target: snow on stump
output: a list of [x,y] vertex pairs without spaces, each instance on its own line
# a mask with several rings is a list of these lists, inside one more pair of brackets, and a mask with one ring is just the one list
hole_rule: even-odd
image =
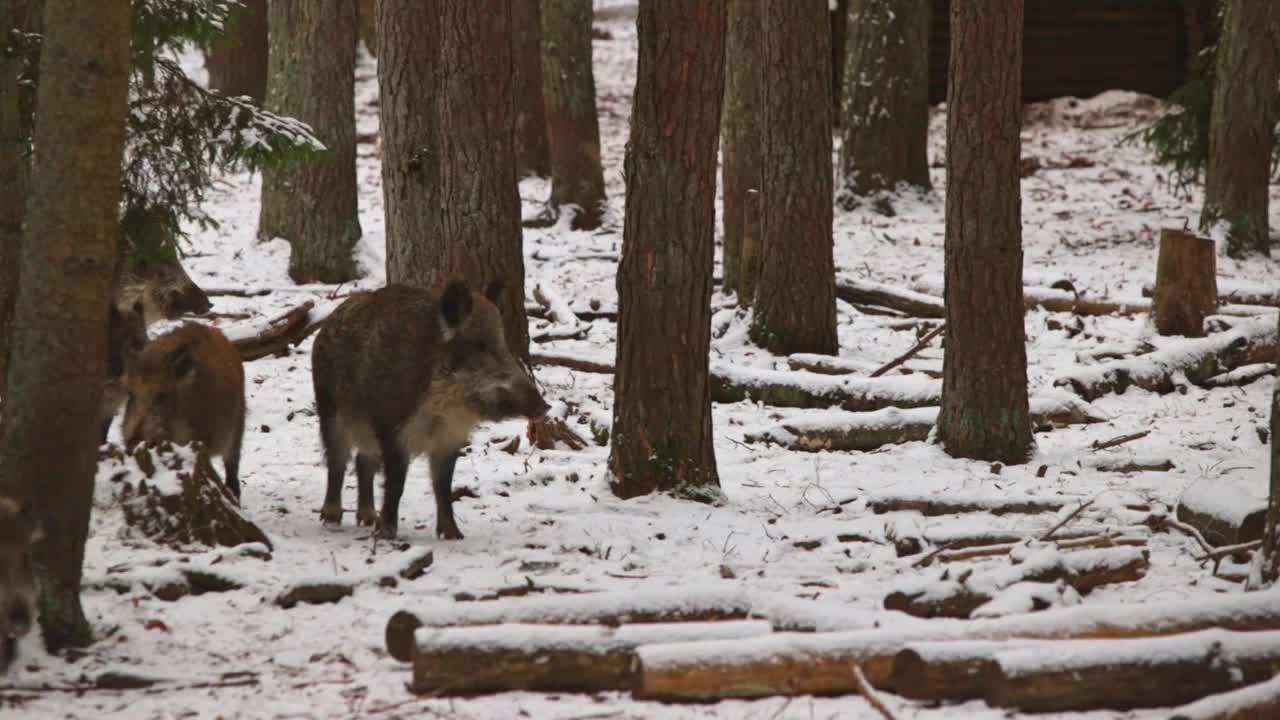
[[139,445],[130,455],[113,445],[102,452],[99,473],[108,477],[113,492],[119,499],[126,523],[157,543],[179,549],[195,545],[232,547],[246,543],[261,543],[269,549],[273,546],[263,531],[242,515],[235,500],[210,462],[208,454],[201,444],[195,442],[190,447],[161,443]]
[[1160,335],[1178,335],[1190,337],[1204,337],[1204,318],[1216,311],[1218,298],[1216,278],[1216,248],[1213,239],[1199,237],[1185,230],[1162,229],[1160,237],[1153,308],[1153,321]]
[[637,678],[636,648],[643,644],[738,639],[766,636],[773,631],[767,621],[739,620],[716,622],[634,624],[616,627],[507,624],[451,628],[421,628],[415,632],[412,691],[422,694],[464,695],[522,690],[548,692],[595,692],[633,689]]
[[1196,528],[1210,545],[1223,546],[1251,542],[1262,538],[1268,499],[1268,469],[1264,467],[1249,474],[1227,475],[1197,480],[1183,491],[1176,512],[1177,519]]

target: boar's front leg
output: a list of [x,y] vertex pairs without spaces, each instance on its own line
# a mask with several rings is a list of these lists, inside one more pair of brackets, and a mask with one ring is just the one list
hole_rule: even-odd
[[452,483],[456,462],[460,453],[455,449],[430,456],[430,469],[437,513],[437,536],[444,539],[456,540],[464,538],[456,523],[453,511]]
[[327,485],[325,499],[321,512],[321,521],[326,524],[341,524],[343,512],[341,498],[342,486],[350,452],[347,440],[338,429],[334,413],[318,400],[317,404],[320,427],[327,469]]
[[396,536],[398,524],[398,510],[404,487],[410,457],[400,443],[394,432],[384,432],[379,434],[385,480],[385,484],[380,522],[376,534],[380,537],[391,539]]
[[381,464],[380,458],[374,455],[358,453],[356,459],[356,467],[358,487],[358,498],[357,521],[358,525],[376,525],[378,517],[374,504],[373,490],[375,476]]

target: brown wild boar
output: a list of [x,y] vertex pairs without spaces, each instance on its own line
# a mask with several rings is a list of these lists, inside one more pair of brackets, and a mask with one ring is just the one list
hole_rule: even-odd
[[211,304],[205,292],[191,279],[178,259],[143,260],[131,256],[131,248],[128,243],[121,243],[120,273],[115,290],[115,303],[118,309],[124,311],[140,304],[146,325],[151,325],[161,320],[172,320],[187,315],[199,315],[210,311]]
[[126,381],[128,398],[123,427],[126,443],[131,446],[143,441],[169,441],[179,444],[201,441],[212,455],[221,456],[224,465],[226,486],[237,500],[241,497],[238,473],[245,417],[244,372],[239,353],[222,332],[210,326],[189,322],[149,342],[140,352],[127,358]]
[[[502,290],[494,283],[484,295],[472,292],[464,283],[454,281],[441,292],[397,285],[351,296],[324,322],[313,347],[312,369],[317,411],[328,470],[328,485],[320,519],[327,524],[342,522],[341,488],[351,451],[355,450],[358,485],[357,523],[376,524],[379,536],[395,537],[398,523],[398,509],[409,464],[416,455],[428,455],[437,512],[437,536],[448,539],[463,538],[453,515],[451,489],[455,463],[477,423],[515,417],[540,417],[549,409],[529,371],[506,346],[502,319],[494,301]],[[373,478],[381,465],[386,479],[380,518],[373,509]]]
[[4,673],[15,657],[17,640],[26,635],[34,624],[37,591],[32,558],[32,545],[40,540],[39,526],[30,501],[22,504],[8,497],[0,497],[0,674]]
[[147,342],[147,337],[142,305],[139,300],[132,309],[122,311],[113,305],[109,309],[109,321],[106,378],[101,407],[102,418],[100,442],[105,442],[115,415],[126,400],[128,393],[124,378],[126,357],[140,352]]

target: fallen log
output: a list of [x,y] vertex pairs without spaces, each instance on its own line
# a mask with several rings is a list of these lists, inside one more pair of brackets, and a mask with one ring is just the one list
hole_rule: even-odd
[[458,695],[514,691],[567,692],[587,693],[631,689],[636,679],[635,649],[643,644],[740,639],[771,634],[769,622],[743,620],[704,623],[668,623],[625,625],[618,627],[508,624],[454,628],[422,628],[415,632],[412,691],[419,694]]
[[1207,387],[1238,387],[1250,384],[1267,377],[1273,377],[1276,373],[1276,365],[1272,363],[1258,363],[1242,366],[1230,371],[1211,377],[1203,383]]
[[934,338],[944,332],[946,326],[943,322],[922,337],[915,345],[904,353],[872,372],[869,377],[879,377],[900,366],[917,355],[929,346]]
[[1199,531],[1201,537],[1212,547],[1234,545],[1262,539],[1268,506],[1269,478],[1265,467],[1262,472],[1227,474],[1197,480],[1185,488],[1179,498],[1175,518]]
[[[1230,278],[1216,278],[1219,304],[1249,305],[1263,307],[1280,308],[1280,292],[1273,283],[1266,283]],[[1144,297],[1154,297],[1156,282],[1148,282],[1143,285],[1141,292]]]
[[969,495],[951,492],[944,495],[929,496],[901,494],[872,496],[868,502],[868,508],[876,514],[892,512],[918,512],[926,516],[934,516],[986,512],[994,515],[1054,513],[1072,503],[1072,499],[1055,496],[1031,496],[1020,498],[1009,498],[995,493],[980,495],[975,494]]
[[1055,643],[1051,651],[1033,647],[998,652],[984,674],[985,698],[988,704],[1031,712],[1080,711],[1099,709],[1119,710],[1177,705],[1268,679],[1273,675],[1272,665],[1280,660],[1280,632],[1243,633],[1214,629],[1183,635],[1154,639],[1128,640],[1071,640]]
[[280,316],[262,323],[241,327],[227,328],[224,332],[239,351],[242,361],[246,362],[283,352],[290,346],[296,346],[318,329],[323,321],[337,306],[336,302],[317,310],[314,301],[307,301]]
[[1021,615],[979,620],[936,619],[903,629],[877,629],[827,633],[783,633],[729,642],[718,641],[641,646],[637,651],[641,670],[636,696],[675,701],[701,701],[774,695],[847,694],[856,691],[848,668],[857,662],[873,686],[890,691],[894,657],[905,648],[919,642],[1029,639],[1106,638],[1148,638],[1215,628],[1243,631],[1280,630],[1280,588],[1211,599],[1143,604],[1096,603]]
[[845,277],[836,277],[836,296],[846,302],[857,305],[874,305],[900,311],[913,317],[924,318],[945,318],[945,311],[942,299],[935,296],[898,288],[879,283]]
[[1080,369],[1054,380],[1054,386],[1067,388],[1089,401],[1110,393],[1122,393],[1130,386],[1162,394],[1171,392],[1178,388],[1178,376],[1184,376],[1191,384],[1202,385],[1215,376],[1242,366],[1273,361],[1280,349],[1275,321],[1265,320],[1242,324],[1235,329],[1203,338],[1169,342],[1162,348],[1143,357],[1116,361]]
[[[974,530],[974,520],[965,516],[952,525],[931,526],[919,537],[920,543],[947,549],[942,551],[960,553],[967,549],[991,547],[1000,545],[1011,546],[1031,540],[1042,540],[1048,528],[1007,531],[1003,530]],[[1057,530],[1053,536],[1053,541],[1072,541],[1108,535],[1127,538],[1149,538],[1151,531],[1146,525],[1125,526],[1118,528],[1096,524],[1083,524]]]
[[352,594],[359,584],[372,584],[391,588],[398,587],[399,579],[412,580],[420,578],[433,563],[434,557],[432,550],[424,548],[417,548],[382,562],[383,567],[364,573],[353,578],[346,578],[299,581],[282,591],[275,599],[275,604],[285,609],[291,609],[300,603],[315,604],[335,603]]
[[966,700],[984,697],[984,674],[998,652],[1024,647],[1040,648],[1047,653],[1052,653],[1052,643],[1048,641],[1009,640],[1001,641],[978,640],[974,641],[924,642],[909,645],[895,655],[887,683],[897,695],[916,700]]
[[948,568],[939,579],[914,583],[909,589],[891,592],[884,598],[884,609],[902,611],[918,617],[929,618],[941,617],[968,618],[973,611],[991,601],[997,592],[1017,583],[1049,583],[1064,582],[1083,595],[1100,585],[1135,581],[1142,578],[1149,566],[1149,552],[1131,547],[1116,547],[1063,553],[1055,549],[1033,550],[1024,562],[985,571],[958,573]]
[[852,412],[867,412],[890,407],[909,408],[937,405],[941,402],[941,381],[907,376],[873,378],[822,375],[808,372],[778,371],[735,367],[725,364],[715,364],[711,374],[711,400],[720,403],[732,403],[746,400],[781,407],[816,408],[839,407]]
[[1269,680],[1222,693],[1206,697],[1173,710],[1170,720],[1256,720],[1280,717],[1280,673]]
[[[1142,534],[1130,535],[1105,533],[1076,537],[1066,537],[1054,541],[1054,546],[1059,550],[1075,550],[1089,548],[1101,548],[1125,546],[1146,547],[1149,537]],[[1020,547],[1027,547],[1027,541],[1023,541],[978,545],[960,548],[951,547],[940,550],[933,559],[942,562],[956,562],[972,560],[984,557],[995,557],[1008,554]]]
[[534,364],[564,367],[585,372],[604,374],[611,374],[615,371],[612,364],[597,360],[593,360],[576,356],[550,352],[531,352],[531,362]]
[[547,318],[556,323],[575,328],[580,325],[580,320],[570,307],[568,302],[551,286],[545,283],[540,283],[534,286],[532,293],[536,302],[547,310]]
[[[787,359],[790,369],[828,375],[847,375],[851,374],[868,375],[881,366],[877,363],[845,357],[802,353],[790,355]],[[938,362],[926,360],[914,361],[909,360],[896,369],[901,374],[921,373],[933,378],[942,378],[942,368]]]
[[[762,432],[745,434],[747,443],[775,443],[797,451],[868,451],[890,444],[927,440],[935,425],[939,407],[925,407],[903,409],[891,407],[870,412],[852,413],[841,411],[828,411],[785,421]],[[1049,426],[1063,427],[1068,425],[1105,422],[1106,418],[1078,398],[1063,393],[1056,397],[1032,398],[1030,402],[1031,420],[1036,427]]]
[[[1152,304],[1148,298],[1093,299],[1080,296],[1069,284],[1064,286],[1072,289],[1063,289],[1055,287],[1023,286],[1024,307],[1029,310],[1041,307],[1050,312],[1061,312],[1087,316],[1132,315],[1150,312]],[[913,285],[913,290],[919,293],[936,296],[942,293],[943,283],[941,275],[920,277]]]

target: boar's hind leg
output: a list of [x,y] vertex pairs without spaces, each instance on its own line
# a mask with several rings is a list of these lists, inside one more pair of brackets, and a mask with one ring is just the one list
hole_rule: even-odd
[[385,480],[380,524],[376,534],[385,538],[395,538],[398,524],[398,509],[403,491],[409,463],[409,456],[398,440],[396,433],[384,431],[377,434],[381,450]]
[[334,412],[329,412],[317,402],[319,420],[328,474],[325,499],[321,512],[322,523],[340,524],[342,519],[341,491],[345,472],[350,453],[348,440],[337,426],[336,418]]
[[437,514],[437,537],[455,540],[464,538],[457,525],[453,513],[452,480],[459,452],[455,450],[430,456],[430,467]]
[[358,483],[358,500],[357,523],[362,526],[367,525],[371,526],[377,523],[378,516],[375,510],[373,495],[374,478],[381,465],[381,459],[374,455],[358,453],[356,459],[356,468]]

